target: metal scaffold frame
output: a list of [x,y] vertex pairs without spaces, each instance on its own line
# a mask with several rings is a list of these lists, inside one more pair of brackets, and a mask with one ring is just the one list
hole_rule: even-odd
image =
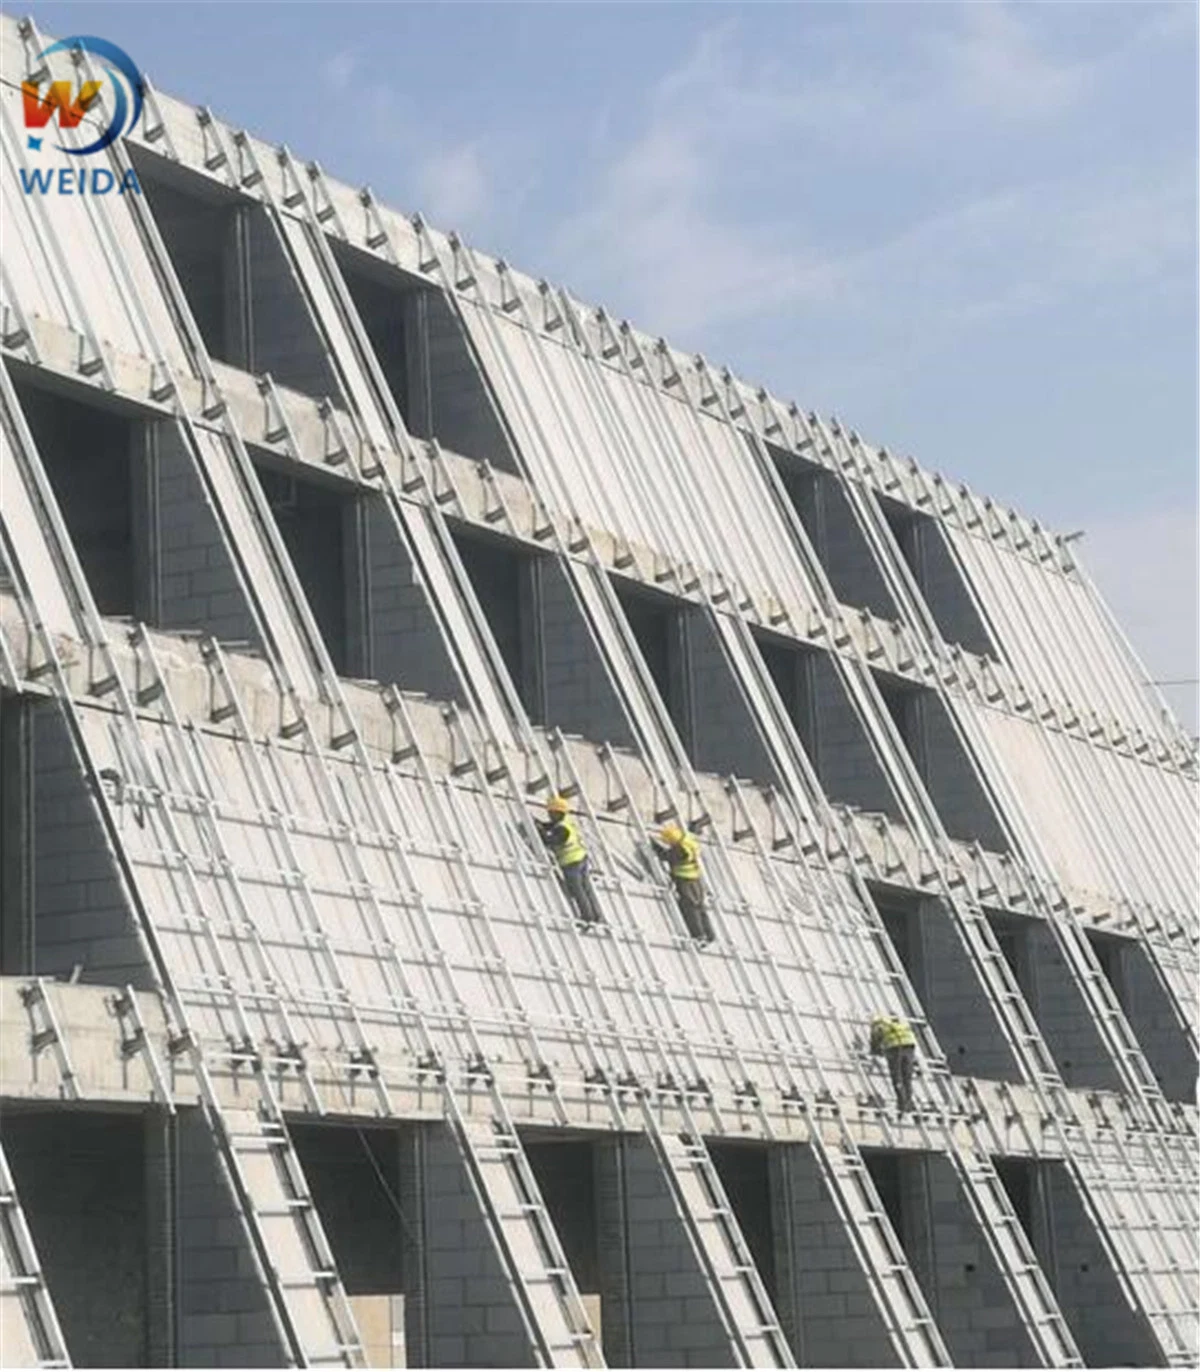
[[[363,1365],[363,1343],[288,1128],[287,1112],[327,1113],[330,1077],[389,1121],[412,1086],[437,1098],[537,1364],[602,1368],[603,1354],[513,1117],[515,1093],[537,1094],[554,1125],[574,1124],[565,1087],[597,1104],[604,1129],[648,1140],[737,1366],[796,1365],[705,1138],[747,1135],[784,1147],[805,1136],[897,1359],[905,1366],[950,1365],[951,1355],[838,1102],[852,1093],[887,1147],[945,1157],[1040,1366],[1082,1366],[1080,1350],[994,1165],[1015,1119],[1031,1156],[1060,1156],[1123,1294],[1173,1366],[1194,1362],[1196,1297],[1185,1267],[1197,1220],[1191,1127],[1167,1101],[1089,941],[1085,920],[1014,776],[1021,759],[996,719],[1033,729],[1069,804],[1078,844],[1139,939],[1155,982],[1194,1051],[1197,1037],[1171,935],[1185,929],[1169,902],[1189,882],[1185,856],[1155,827],[1153,782],[1193,767],[1153,726],[1119,664],[1061,670],[1042,640],[1055,623],[1075,660],[1113,628],[1101,610],[1072,623],[1073,563],[1045,532],[775,399],[476,254],[459,238],[385,212],[367,189],[355,193],[195,111],[204,174],[261,204],[342,393],[320,404],[344,474],[387,513],[386,534],[412,567],[466,703],[441,712],[454,759],[438,776],[401,689],[381,687],[394,735],[390,762],[364,739],[148,204],[81,201],[93,248],[151,365],[151,402],[176,425],[234,570],[278,708],[265,736],[220,643],[206,633],[196,643],[210,691],[206,718],[191,717],[152,632],[135,625],[120,645],[97,609],[9,375],[4,373],[0,554],[28,636],[24,654],[0,632],[0,680],[60,697],[170,1026],[171,1061],[161,1065],[141,1032],[156,1095],[173,1110],[170,1081],[192,1078],[289,1363]],[[532,727],[447,522],[471,518],[454,461],[410,435],[329,242],[333,238],[423,279],[449,302],[535,510],[533,546],[551,555],[636,740],[631,756]],[[1012,850],[993,886],[1047,927],[1120,1081],[1119,1114],[1099,1135],[1085,1126],[986,916],[982,889],[994,859],[974,845],[981,884],[973,886],[871,673],[897,668],[929,690]],[[609,578],[613,569],[686,603],[710,633],[777,781],[752,798],[738,777],[725,779],[733,830],[718,823]],[[900,875],[942,907],[1041,1118],[1035,1134],[1005,1083],[992,1103],[953,1075],[866,887]],[[912,839],[912,858],[873,857],[860,816],[830,804],[757,645],[752,627],[823,647]],[[832,470],[898,615],[852,626],[780,481],[768,444]],[[945,643],[914,574],[894,545],[877,494],[944,521],[948,555],[994,642],[1019,629],[1032,646],[1017,670]],[[682,936],[669,887],[636,864],[642,833],[674,817],[702,836],[717,944],[707,952]],[[606,925],[579,930],[529,811],[555,789],[575,799],[594,858]],[[0,1158],[0,1248],[42,1366],[69,1365],[2,1154]],[[901,1010],[917,1031],[925,1091],[911,1122],[893,1121],[856,1033],[882,1008]],[[79,331],[79,374],[118,395],[119,372],[50,215],[30,207]],[[30,313],[4,270],[4,345],[37,360]],[[298,463],[303,451],[273,378],[256,378],[275,440]],[[36,981],[25,1006],[69,1087],[74,1075]],[[147,85],[144,141],[180,161],[168,117]],[[629,496],[599,488],[581,505],[570,473],[623,472]],[[486,461],[477,465],[497,527],[515,533],[502,484]],[[61,658],[63,635],[85,645],[86,692]],[[677,517],[665,517],[644,470],[651,452]],[[1102,799],[1128,772],[1131,803],[1117,821]],[[0,140],[14,166],[25,160],[4,116]],[[133,165],[120,141],[107,154],[118,177]],[[131,261],[116,213],[149,263]],[[28,54],[43,42],[29,20],[19,29]],[[536,966],[546,986],[532,999],[526,980]]]
[[[1058,1101],[1066,1101],[1052,1061],[1011,977],[981,911],[975,910],[968,923],[963,917],[956,893],[947,886],[942,894],[964,934],[974,932],[980,948],[968,937],[964,942],[971,961],[983,972],[982,983],[992,998],[1002,1027],[1015,1029],[1014,1049],[1017,1059],[1029,1070],[1031,1064],[1030,1051],[1034,1049],[1038,1084],[1044,1092],[1048,1087]],[[1154,1104],[1157,1089],[1108,985],[1097,985],[1102,977],[1096,964],[1090,949],[1082,949],[1070,932],[1060,930],[1043,898],[1031,901],[1033,909],[1044,909],[1085,996],[1101,1016],[1107,1042],[1116,1046],[1115,1056],[1127,1085],[1139,1096],[1148,1096]],[[872,744],[890,776],[900,775],[907,782],[906,817],[919,834],[927,827],[926,847],[932,848],[933,868],[942,871],[949,842],[908,758],[880,706],[873,710],[862,700],[867,678],[851,674],[843,663],[839,662],[842,675],[860,716],[867,725]],[[447,273],[430,234],[425,230],[425,262],[437,267],[442,286],[456,299],[469,288],[476,297],[476,307],[483,318],[490,318],[488,303],[479,297],[480,274],[464,245],[450,240],[459,269],[455,277]],[[1176,1276],[1160,1240],[1157,1275],[1153,1261],[1141,1257],[1139,1243],[1132,1244],[1138,1255],[1131,1263],[1110,1247],[1119,1269],[1136,1275],[1151,1288],[1151,1301],[1134,1301],[1156,1315],[1173,1308],[1161,1299],[1159,1277],[1164,1275],[1169,1283]],[[961,1174],[970,1194],[975,1182],[987,1185],[994,1200],[1012,1214],[985,1155],[977,1154],[974,1169],[962,1165]],[[1036,1263],[1027,1244],[1020,1244],[1011,1261],[1000,1261],[1011,1289]],[[1159,1317],[1168,1356],[1177,1359],[1187,1354],[1187,1344],[1171,1314]],[[1105,1192],[1110,1182],[1100,1167],[1090,1167],[1088,1176],[1076,1173],[1087,1202],[1092,1188]],[[1033,1315],[1031,1328],[1038,1329],[1049,1320],[1065,1330],[1044,1278],[1036,1284],[1041,1299],[1050,1298],[1049,1316]],[[682,750],[669,723],[660,717],[658,727],[676,754],[671,760],[680,767]],[[510,319],[519,312],[525,329],[535,332],[524,311],[520,296],[509,294],[506,312]],[[584,527],[564,492],[555,492],[556,499],[563,501],[574,528]],[[688,491],[689,484],[677,470],[673,489]],[[752,711],[758,723],[771,716],[762,708]],[[1156,1238],[1157,1222],[1152,1219],[1144,1231]],[[747,629],[740,620],[730,617],[745,638]],[[465,310],[461,310],[464,325],[469,334],[471,321]],[[1013,1012],[1020,1005],[1022,1017],[1013,1026]],[[569,304],[560,302],[566,319],[570,321]],[[627,643],[635,662],[639,661],[636,648]],[[978,779],[986,786],[987,782],[973,762]],[[577,326],[572,333],[577,341],[583,334]],[[721,565],[719,556],[710,558],[710,565]],[[628,369],[630,362],[623,349],[620,354]],[[1171,1154],[1164,1150],[1164,1160],[1171,1166]],[[638,738],[645,739],[650,731],[642,728]],[[640,364],[646,373],[650,370],[643,356]],[[632,693],[625,691],[622,696],[628,704]],[[670,448],[665,445],[658,449],[660,456]],[[502,348],[493,353],[493,360],[502,355]],[[599,566],[599,559],[591,549],[595,565]],[[740,683],[745,690],[745,677],[740,675]],[[1166,1122],[1160,1112],[1157,1123]],[[958,1157],[957,1150],[951,1148],[951,1156]],[[1048,1353],[1053,1361],[1060,1353]],[[994,991],[991,981],[1001,983]],[[416,225],[420,237],[423,226]],[[758,687],[767,685],[760,679]]]

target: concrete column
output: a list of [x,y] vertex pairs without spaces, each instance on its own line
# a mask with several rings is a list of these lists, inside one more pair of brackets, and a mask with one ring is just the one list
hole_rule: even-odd
[[178,1365],[177,1315],[178,1279],[176,1241],[177,1199],[177,1141],[174,1119],[164,1111],[155,1109],[146,1112],[143,1122],[146,1258],[146,1316],[147,1366],[172,1367]]
[[598,1144],[598,1201],[601,1241],[601,1291],[606,1355],[622,1359],[618,1365],[642,1367],[733,1367],[733,1354],[704,1276],[696,1260],[651,1146],[642,1135],[622,1135]]
[[176,1234],[178,1273],[178,1349],[180,1367],[279,1367],[287,1362],[232,1192],[221,1169],[215,1142],[200,1109],[183,1109],[177,1113],[176,1183],[177,1187]]
[[34,769],[32,715],[32,699],[0,693],[0,975],[21,975],[34,969],[33,872],[33,785]]
[[774,1229],[777,1311],[792,1348],[801,1365],[813,1367],[886,1367],[898,1365],[896,1356],[866,1278],[858,1264],[849,1237],[823,1179],[815,1155],[807,1144],[786,1144],[771,1150],[771,1181],[775,1215]]
[[448,1127],[433,1123],[417,1125],[403,1133],[402,1204],[412,1220],[405,1236],[406,1301],[405,1306],[406,1341],[410,1365],[430,1367],[533,1367],[534,1359],[513,1294],[506,1279],[463,1162]]

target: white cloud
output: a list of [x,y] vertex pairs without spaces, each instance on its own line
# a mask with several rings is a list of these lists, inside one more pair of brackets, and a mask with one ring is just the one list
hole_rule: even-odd
[[[1086,535],[1080,549],[1084,563],[1145,666],[1149,679],[1177,681],[1198,676],[1198,620],[1197,509],[1177,506],[1116,518],[1080,519]],[[1198,731],[1197,686],[1183,684],[1162,688],[1162,693],[1189,734]]]
[[910,323],[951,328],[999,316],[1029,313],[1074,294],[1102,288],[1111,294],[1134,284],[1142,289],[1187,289],[1194,278],[1196,192],[1193,175],[1184,169],[1148,168],[1129,173],[1032,182],[985,195],[923,220],[903,233],[842,261],[840,275],[847,288],[846,302],[872,306],[892,295],[911,301]]
[[434,222],[453,228],[462,228],[483,211],[488,203],[488,177],[480,145],[474,142],[467,142],[425,157],[418,170],[416,182],[419,192],[422,211]]
[[[639,132],[603,164],[581,210],[559,223],[549,254],[560,263],[586,261],[611,303],[689,344],[701,331],[742,318],[858,307],[871,320],[924,325],[940,335],[993,317],[1034,312],[1073,292],[1137,284],[1148,289],[1188,288],[1194,245],[1194,169],[1144,164],[1099,178],[1076,175],[994,189],[974,199],[941,207],[914,224],[889,232],[890,204],[881,204],[876,239],[844,251],[819,249],[791,202],[776,223],[770,217],[772,180],[795,179],[814,140],[845,139],[852,176],[855,152],[944,133],[959,118],[1053,117],[1083,98],[1103,63],[1118,60],[1111,53],[1088,64],[1052,62],[1035,44],[1031,25],[1008,7],[990,4],[956,6],[953,31],[919,37],[913,48],[923,65],[899,85],[887,71],[852,72],[836,63],[814,78],[743,48],[736,22],[711,27],[651,91]],[[837,195],[837,187],[813,185],[815,197]],[[871,231],[870,221],[857,227],[858,242]]]
[[1060,113],[1080,100],[1096,73],[1092,63],[1057,63],[1038,47],[1031,29],[1014,6],[991,0],[957,6],[961,27],[955,32],[930,37],[930,46],[943,64],[948,93],[967,106],[976,106],[1000,116],[1037,118]]
[[358,68],[358,57],[350,50],[344,50],[331,56],[321,67],[320,76],[325,85],[335,92],[341,92],[347,89],[355,72]]

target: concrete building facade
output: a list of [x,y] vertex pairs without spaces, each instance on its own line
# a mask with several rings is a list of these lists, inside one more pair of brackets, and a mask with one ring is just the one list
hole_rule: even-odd
[[[1196,759],[1065,540],[1040,525],[490,257],[212,115],[147,88],[141,122],[90,161],[139,184],[126,195],[33,194],[31,173],[81,160],[24,136],[21,85],[96,76],[91,56],[55,53],[30,22],[4,18],[0,519],[0,1357],[5,1366],[1194,1366],[1197,1348]],[[588,844],[603,925],[581,930],[533,822],[553,793],[569,796]],[[714,942],[694,943],[646,839],[671,820],[701,839]],[[867,1031],[879,1011],[906,1017],[917,1037],[916,1108],[900,1115]]]

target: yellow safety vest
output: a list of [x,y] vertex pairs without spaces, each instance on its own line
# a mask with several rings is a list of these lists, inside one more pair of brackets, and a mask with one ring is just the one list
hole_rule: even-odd
[[915,1046],[916,1040],[912,1031],[905,1021],[898,1019],[890,1019],[884,1023],[881,1029],[881,1039],[884,1050],[906,1046]]
[[671,852],[670,875],[677,880],[699,880],[701,875],[699,854],[700,850],[700,842],[689,834],[685,834],[679,842],[672,846]]
[[577,822],[573,818],[563,815],[558,822],[566,832],[566,840],[552,849],[559,866],[563,868],[576,865],[586,859],[587,854]]

